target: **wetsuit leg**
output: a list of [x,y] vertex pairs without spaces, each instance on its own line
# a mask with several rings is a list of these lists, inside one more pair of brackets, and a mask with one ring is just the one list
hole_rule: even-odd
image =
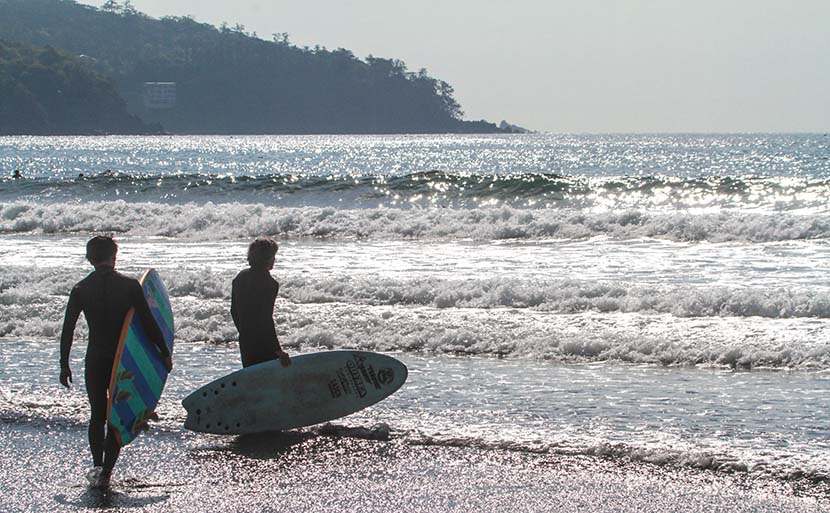
[[105,456],[103,464],[103,468],[104,472],[111,472],[119,456],[121,446],[120,445],[115,435],[115,430],[108,428],[105,443]]
[[111,366],[98,366],[87,363],[85,371],[85,380],[91,411],[88,433],[90,448],[92,454],[94,466],[103,466],[105,470],[113,468],[120,452],[120,447],[112,430],[106,429],[107,417],[107,397],[110,378]]
[[95,366],[87,363],[85,370],[85,379],[86,389],[90,405],[91,412],[88,430],[89,443],[92,454],[93,462],[93,466],[102,466],[104,457],[104,448],[107,400],[107,393],[108,383],[104,385],[104,380],[99,369],[94,369]]

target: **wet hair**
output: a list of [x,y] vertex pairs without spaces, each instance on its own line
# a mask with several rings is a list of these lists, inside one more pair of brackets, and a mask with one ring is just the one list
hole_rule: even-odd
[[267,268],[269,262],[276,254],[278,250],[278,243],[272,238],[265,236],[259,236],[248,246],[247,260],[251,267],[261,269]]
[[118,250],[118,245],[111,236],[96,236],[89,240],[86,246],[86,259],[93,265],[108,261],[111,257],[115,256]]

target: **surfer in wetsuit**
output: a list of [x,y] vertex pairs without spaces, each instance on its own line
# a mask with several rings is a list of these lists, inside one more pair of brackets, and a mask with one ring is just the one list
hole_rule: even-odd
[[290,356],[280,347],[273,319],[273,310],[280,285],[274,280],[269,271],[273,268],[278,247],[277,242],[269,237],[258,237],[249,245],[247,257],[250,267],[240,272],[234,279],[232,283],[231,316],[239,334],[239,344],[243,368],[262,362],[279,359],[283,367],[291,364]]
[[69,357],[74,331],[79,315],[83,312],[89,328],[88,344],[85,359],[85,383],[91,410],[88,433],[94,468],[88,477],[97,480],[99,485],[107,485],[120,451],[120,446],[115,436],[115,429],[106,428],[108,393],[111,373],[124,320],[129,308],[134,308],[152,342],[158,349],[168,370],[172,370],[172,359],[161,331],[153,317],[139,282],[115,271],[117,245],[111,237],[97,236],[88,241],[86,248],[86,258],[96,269],[74,286],[70,294],[62,330],[60,348],[61,384],[68,388],[72,380]]

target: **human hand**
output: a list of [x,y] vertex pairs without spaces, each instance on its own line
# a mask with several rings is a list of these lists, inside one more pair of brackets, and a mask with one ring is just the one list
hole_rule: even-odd
[[283,367],[287,367],[291,365],[291,360],[289,355],[284,351],[279,351],[277,354]]
[[68,389],[71,386],[68,384],[72,383],[72,373],[69,367],[61,368],[60,378],[59,379],[61,384]]

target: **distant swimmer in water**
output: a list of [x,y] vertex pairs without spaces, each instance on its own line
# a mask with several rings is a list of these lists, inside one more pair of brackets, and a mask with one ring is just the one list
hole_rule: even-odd
[[278,243],[269,237],[258,237],[249,245],[247,257],[250,267],[241,271],[232,282],[231,315],[239,334],[239,345],[243,367],[254,365],[262,362],[279,359],[283,367],[292,363],[289,355],[282,349],[277,337],[273,316],[273,311],[280,284],[269,274],[275,263],[275,257],[278,250]]
[[100,174],[103,176],[113,176],[113,172],[109,169],[106,169],[105,171]]
[[21,172],[17,169],[13,172],[12,178],[17,179],[23,178]]

